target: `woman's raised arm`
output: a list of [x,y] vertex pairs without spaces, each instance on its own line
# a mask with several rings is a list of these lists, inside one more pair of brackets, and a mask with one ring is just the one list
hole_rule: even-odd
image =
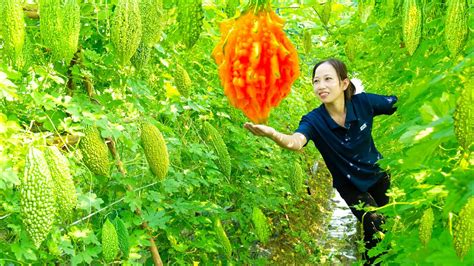
[[291,150],[297,151],[301,149],[305,145],[307,141],[306,137],[300,133],[295,133],[291,135],[284,134],[277,131],[273,128],[265,125],[258,125],[260,124],[255,125],[251,123],[245,123],[244,126],[247,129],[253,134],[257,136],[262,136],[267,137],[271,139],[281,147]]

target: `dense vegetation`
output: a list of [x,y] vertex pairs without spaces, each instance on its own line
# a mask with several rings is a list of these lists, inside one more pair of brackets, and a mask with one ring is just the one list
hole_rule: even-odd
[[[316,176],[310,169],[321,158],[312,144],[298,153],[283,150],[269,140],[252,137],[242,126],[249,119],[226,98],[212,52],[221,39],[220,23],[231,17],[238,17],[247,5],[247,1],[203,1],[119,0],[101,2],[41,0],[31,5],[18,0],[0,0],[0,229],[0,264],[101,264],[111,262],[137,265],[161,261],[166,264],[270,264],[272,260],[281,263],[316,264],[332,260],[317,240],[330,191],[330,178],[324,168]],[[272,1],[272,10],[285,21],[283,29],[298,55],[300,77],[291,85],[291,93],[270,113],[268,124],[283,132],[291,133],[297,126],[300,117],[319,105],[313,94],[310,80],[312,65],[321,59],[335,57],[347,62],[351,77],[360,78],[368,92],[399,96],[398,109],[395,115],[375,118],[373,133],[378,149],[385,156],[379,163],[392,173],[391,203],[377,210],[387,215],[386,232],[378,246],[371,250],[370,255],[382,254],[380,261],[404,264],[474,265],[474,219],[473,86],[470,80],[474,75],[472,29],[474,4],[465,0],[306,1]],[[311,196],[303,189],[302,180],[308,180]],[[253,5],[265,2],[252,0]]]

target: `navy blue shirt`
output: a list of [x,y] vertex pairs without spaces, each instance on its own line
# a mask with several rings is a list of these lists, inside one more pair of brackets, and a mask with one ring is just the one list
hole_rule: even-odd
[[365,192],[385,174],[376,162],[383,157],[376,148],[371,134],[374,116],[385,114],[389,115],[395,112],[396,108],[394,105],[397,101],[397,96],[385,96],[368,93],[361,93],[353,96],[351,100],[346,101],[346,113],[345,126],[343,127],[337,124],[331,117],[323,104],[302,117],[297,132],[305,135],[308,142],[312,140],[317,148],[320,152],[333,178],[333,187],[338,188],[344,186],[349,181],[357,187],[360,191]]

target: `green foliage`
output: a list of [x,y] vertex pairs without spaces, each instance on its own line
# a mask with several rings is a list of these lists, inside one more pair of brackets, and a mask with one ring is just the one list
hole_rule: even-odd
[[238,9],[240,4],[240,0],[226,0],[225,11],[226,14],[228,18],[229,18],[233,17],[236,13]]
[[360,19],[360,20],[362,23],[366,23],[372,12],[375,7],[375,0],[360,0],[358,3],[358,11]]

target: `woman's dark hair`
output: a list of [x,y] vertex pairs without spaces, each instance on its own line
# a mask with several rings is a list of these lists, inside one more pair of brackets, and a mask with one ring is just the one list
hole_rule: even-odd
[[[341,61],[337,59],[331,58],[326,60],[318,62],[314,67],[313,69],[312,76],[312,82],[313,82],[315,74],[316,69],[322,64],[324,63],[328,63],[332,66],[334,67],[339,78],[339,82],[341,82],[345,79],[348,78],[346,65]],[[347,88],[344,92],[345,99],[350,100],[354,94],[355,92],[355,87],[353,83],[352,83],[349,78],[349,84]]]

